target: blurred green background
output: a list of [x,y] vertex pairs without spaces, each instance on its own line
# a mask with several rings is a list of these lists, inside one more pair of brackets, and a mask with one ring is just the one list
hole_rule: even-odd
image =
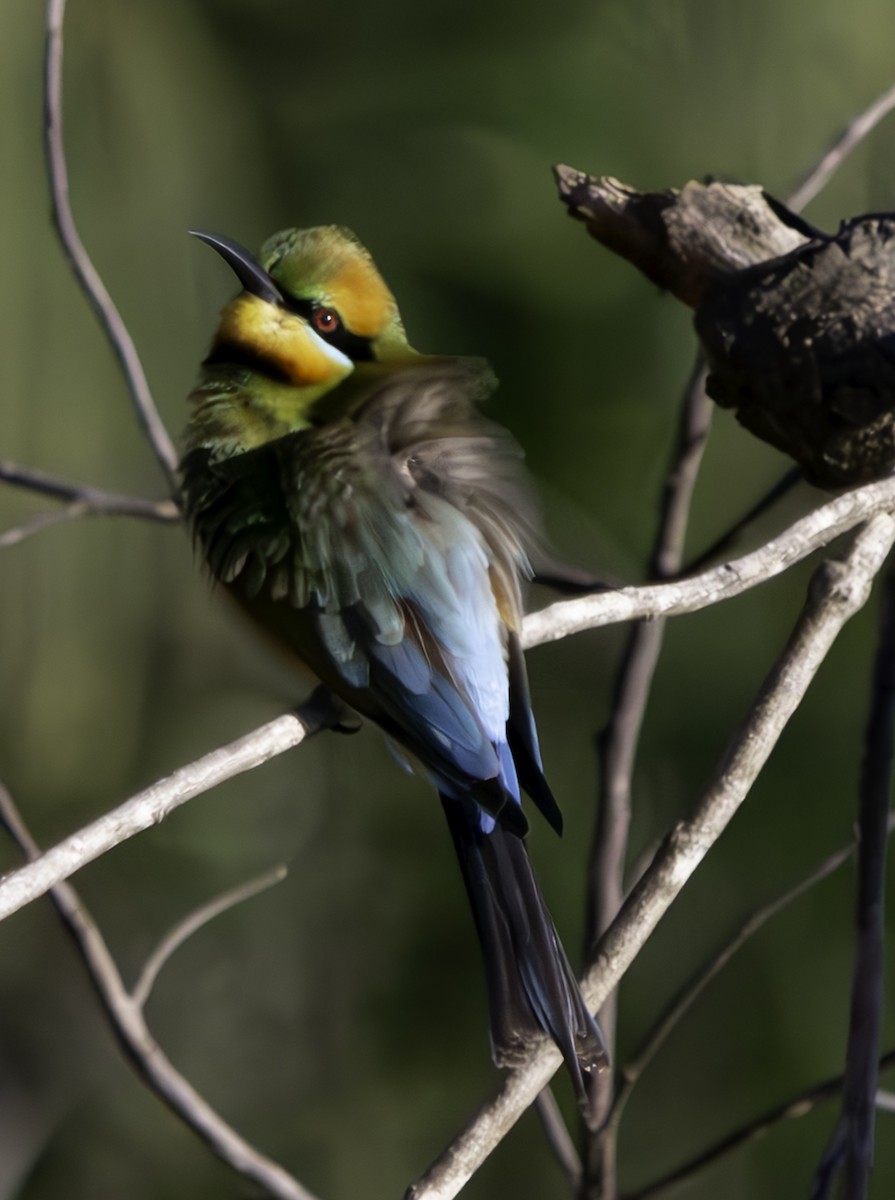
[[[607,0],[304,4],[275,0],[72,0],[67,22],[65,111],[72,197],[82,235],[134,334],[168,428],[180,432],[186,395],[231,282],[217,258],[185,235],[190,226],[225,232],[252,247],[283,225],[343,222],[362,235],[400,299],[411,338],[422,349],[488,355],[503,383],[490,411],[526,445],[554,538],[566,554],[629,581],[642,578],[692,346],[688,314],[587,238],[557,202],[549,168],[557,160],[653,189],[712,173],[786,193],[848,119],[891,83],[895,20],[891,0],[781,4],[776,0]],[[173,1060],[235,1126],[326,1200],[400,1195],[497,1081],[488,1056],[479,954],[441,815],[423,783],[400,773],[373,729],[348,742],[329,735],[198,800],[77,877],[129,980],[168,926],[212,895],[283,861],[287,882],[215,921],[178,953],[160,978],[148,1016]],[[0,770],[40,842],[49,845],[165,773],[271,718],[306,692],[208,588],[181,528],[95,518],[51,529],[0,553]],[[224,1197],[251,1194],[127,1072],[112,1043],[79,964],[45,901],[0,928],[0,1199]],[[65,265],[51,229],[41,147],[42,4],[5,0],[0,17],[0,305],[0,455],[109,488],[162,497],[163,480],[136,426],[114,361]],[[846,868],[762,931],[701,999],[645,1076],[622,1128],[620,1173],[626,1187],[647,1181],[763,1109],[841,1068],[847,1017],[853,872]],[[875,614],[871,605],[845,632],[743,811],[639,957],[622,990],[620,1062],[673,989],[749,912],[850,837]],[[650,708],[637,775],[632,857],[639,857],[694,803],[802,604],[809,567],[729,604],[673,623]],[[572,958],[581,942],[583,871],[595,809],[593,734],[604,724],[622,633],[610,629],[532,652],[529,665],[547,767],[568,822],[562,843],[537,821],[530,848]],[[723,1162],[679,1194],[695,1200],[803,1196],[835,1116],[830,1104]],[[691,549],[703,547],[781,475],[786,463],[719,413],[696,501]],[[855,211],[895,208],[895,118],[869,138],[807,215],[826,228]],[[463,1194],[523,1200],[566,1195],[563,1181],[529,1113]],[[874,1197],[895,1190],[895,1117],[880,1116]],[[50,505],[3,486],[0,529]],[[805,488],[764,521],[753,542],[822,498]],[[16,851],[0,839],[0,871],[17,865]]]

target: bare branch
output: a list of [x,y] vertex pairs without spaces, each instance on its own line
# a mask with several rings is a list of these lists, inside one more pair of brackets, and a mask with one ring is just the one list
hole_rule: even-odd
[[802,181],[786,199],[787,206],[797,212],[802,210],[817,196],[848,157],[884,117],[895,108],[895,85],[893,85],[860,114],[854,118],[829,149],[811,169]]
[[7,460],[0,460],[0,480],[25,489],[38,492],[58,500],[83,503],[88,510],[111,515],[133,516],[164,522],[176,522],[180,520],[180,513],[176,504],[171,500],[160,501],[102,489],[77,481],[68,480],[40,470]]
[[[865,604],[873,580],[895,540],[895,518],[879,513],[858,533],[843,562],[824,562],[814,574],[805,608],[784,651],[762,688],[760,696],[730,747],[711,786],[693,814],[674,829],[600,943],[598,960],[585,977],[583,991],[594,1012],[621,978],[665,912],[737,811],[845,622]],[[408,1200],[448,1200],[459,1192],[557,1069],[561,1056],[551,1044],[536,1050],[527,1065],[508,1074],[497,1096],[484,1104],[428,1171],[407,1193]]]
[[[110,1024],[131,1065],[152,1090],[228,1165],[278,1200],[315,1200],[314,1196],[280,1166],[253,1147],[218,1115],[171,1063],[145,1023],[140,1004],[127,992],[119,971],[96,924],[72,887],[60,882],[51,889],[50,897],[76,944]],[[0,784],[0,818],[27,857],[37,861],[41,852],[30,835],[7,790]]]
[[81,241],[70,205],[67,172],[62,133],[62,84],[64,0],[48,0],[46,14],[46,45],[44,89],[45,129],[44,147],[55,223],[63,249],[81,286],[122,367],[138,418],[166,475],[172,496],[178,494],[177,466],[178,456],[158,413],[135,346],[126,325]]
[[576,1194],[580,1185],[582,1172],[580,1159],[551,1088],[547,1086],[539,1092],[535,1100],[535,1106],[544,1129],[547,1140],[560,1166],[568,1179],[572,1193]]
[[797,521],[783,533],[749,554],[695,576],[670,583],[620,589],[558,602],[527,616],[522,640],[527,648],[563,638],[584,630],[622,621],[692,612],[740,593],[783,572],[794,564],[875,514],[895,509],[895,477],[845,493]]
[[785,495],[804,479],[799,468],[793,468],[788,471],[732,526],[713,542],[694,559],[690,560],[685,569],[685,573],[692,576],[696,572],[704,569],[724,555],[726,556],[744,530],[771,508]]
[[145,1007],[159,973],[176,950],[190,937],[220,914],[269,889],[286,878],[288,872],[285,865],[278,865],[260,876],[228,890],[191,913],[168,933],[148,959],[131,994],[134,1002],[141,1009]]
[[62,508],[38,514],[19,524],[0,533],[0,548],[8,548],[19,544],[28,538],[57,525],[68,523],[88,515],[90,511],[83,502],[75,501]]
[[[626,1194],[622,1200],[654,1200],[672,1191],[681,1183],[693,1177],[735,1149],[759,1138],[782,1121],[807,1115],[820,1103],[838,1095],[844,1082],[841,1075],[804,1090],[788,1101],[778,1106],[726,1136],[693,1159],[659,1180]],[[895,1049],[886,1053],[879,1061],[880,1072],[895,1065]]]
[[5,460],[0,460],[0,480],[68,502],[64,508],[37,514],[19,525],[0,533],[0,548],[12,546],[41,531],[54,525],[88,516],[106,515],[136,517],[161,522],[176,522],[180,520],[180,513],[176,504],[170,500],[157,501],[141,497],[107,491],[84,484],[65,480],[42,471]]
[[158,823],[177,807],[228,779],[245,772],[298,745],[307,737],[324,728],[349,729],[343,722],[343,710],[335,708],[324,688],[318,688],[307,703],[294,714],[284,714],[249,734],[215,750],[154,784],[44,853],[40,858],[0,879],[0,921],[46,892],[52,887],[121,842]]

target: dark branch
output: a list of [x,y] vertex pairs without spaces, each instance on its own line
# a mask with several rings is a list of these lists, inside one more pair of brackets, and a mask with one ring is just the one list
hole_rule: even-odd
[[[633,774],[640,733],[665,632],[665,621],[640,622],[632,627],[616,682],[611,719],[600,740],[599,797],[593,844],[589,862],[586,916],[586,958],[620,910],[624,892],[624,878],[631,814]],[[674,457],[667,474],[657,534],[650,565],[650,577],[659,580],[678,574],[682,563],[689,510],[704,449],[710,430],[712,407],[704,391],[704,369],[698,360],[685,390]],[[610,1200],[617,1194],[615,1128],[605,1127],[587,1138],[586,1172],[581,1197],[592,1194]],[[614,1081],[609,1071],[597,1078],[594,1089],[594,1128],[599,1126],[611,1106]],[[610,1048],[614,1047],[618,994],[614,991],[597,1015]]]
[[877,1072],[883,1001],[885,872],[895,739],[895,570],[890,566],[880,609],[880,629],[860,788],[857,909],[856,913],[857,939],[852,989],[849,1033],[841,1112],[836,1129],[818,1171],[811,1200],[826,1200],[840,1168],[844,1168],[844,1200],[866,1200],[873,1158]]
[[794,468],[786,473],[741,518],[720,537],[694,559],[686,564],[685,573],[689,575],[704,569],[712,563],[719,561],[728,554],[742,533],[756,520],[776,504],[780,499],[794,488],[802,479],[801,470]]
[[[672,1191],[681,1183],[694,1177],[710,1166],[736,1149],[762,1136],[782,1121],[805,1116],[819,1104],[838,1095],[843,1085],[844,1076],[840,1075],[806,1089],[794,1097],[727,1135],[697,1156],[668,1174],[646,1186],[624,1194],[623,1200],[654,1200]],[[895,1065],[895,1050],[890,1050],[879,1060],[878,1069],[882,1071]]]
[[581,1161],[575,1147],[551,1089],[548,1085],[538,1095],[535,1101],[535,1106],[549,1144],[557,1161],[565,1174],[569,1183],[572,1194],[576,1194],[580,1185],[582,1174]]

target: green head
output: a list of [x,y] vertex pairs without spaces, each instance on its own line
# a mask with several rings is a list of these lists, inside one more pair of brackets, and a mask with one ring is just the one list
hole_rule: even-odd
[[[315,402],[346,379],[360,362],[401,363],[417,356],[407,342],[397,305],[368,252],[351,231],[339,226],[321,226],[303,230],[286,229],[266,241],[257,260],[234,240],[197,231],[196,235],[223,256],[244,287],[241,293],[225,306],[205,368],[206,376],[192,395],[195,407],[190,429],[190,444],[214,444],[242,450],[304,425]],[[248,383],[239,390],[217,386],[230,367],[250,371]]]

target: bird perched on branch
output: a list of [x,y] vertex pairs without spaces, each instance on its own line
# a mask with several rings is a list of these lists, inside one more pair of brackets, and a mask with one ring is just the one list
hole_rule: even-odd
[[191,403],[182,475],[185,508],[207,565],[257,621],[295,652],[334,693],[376,724],[420,765],[438,791],[462,870],[486,965],[493,1057],[498,1065],[516,1065],[544,1033],[558,1044],[585,1110],[588,1082],[607,1059],[602,1037],[585,1004],[535,880],[523,840],[528,828],[519,793],[524,790],[559,832],[562,818],[544,777],[520,642],[521,588],[538,535],[517,449],[505,432],[481,418],[475,405],[495,384],[482,360],[419,355],[407,342],[396,302],[364,247],[346,228],[327,226],[279,233],[263,246],[259,261],[231,239],[197,232],[233,269],[243,289],[225,308]]

